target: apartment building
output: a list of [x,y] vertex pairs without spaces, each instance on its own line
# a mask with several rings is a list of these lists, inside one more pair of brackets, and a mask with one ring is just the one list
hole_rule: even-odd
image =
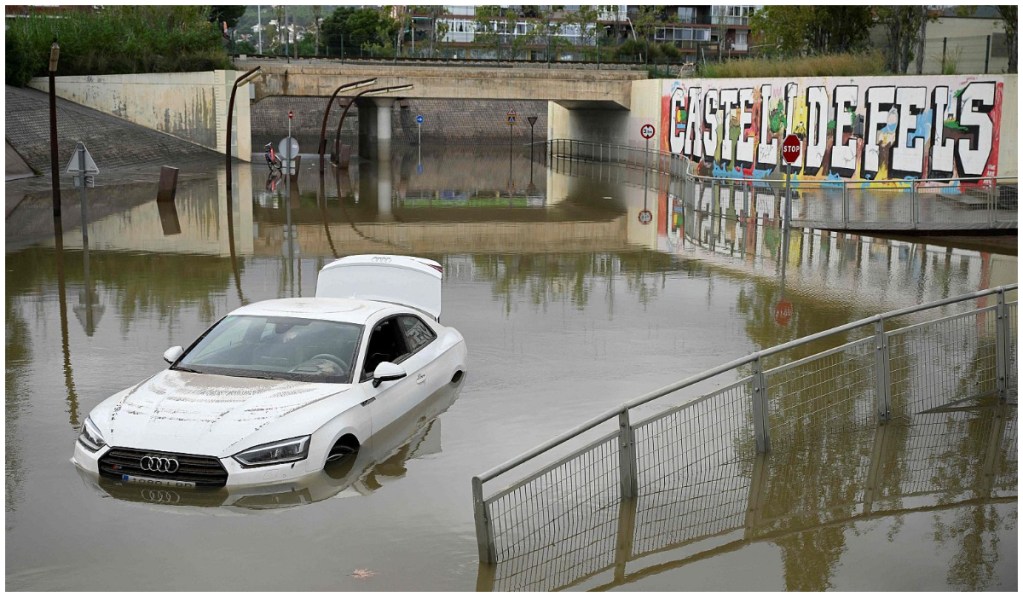
[[[410,38],[419,42],[421,50],[426,51],[422,40],[433,39],[443,45],[446,52],[465,57],[490,58],[509,54],[512,47],[517,52],[528,52],[531,56],[544,55],[581,48],[613,45],[628,39],[644,39],[657,43],[670,43],[686,54],[696,55],[700,50],[731,56],[744,55],[749,47],[749,16],[756,7],[751,5],[726,6],[684,5],[648,7],[633,5],[588,5],[540,6],[530,5],[462,6],[447,5],[437,7],[428,14],[409,12],[412,7],[399,7],[400,15],[410,17]],[[646,26],[653,20],[655,27]],[[652,8],[656,13],[647,14]]]

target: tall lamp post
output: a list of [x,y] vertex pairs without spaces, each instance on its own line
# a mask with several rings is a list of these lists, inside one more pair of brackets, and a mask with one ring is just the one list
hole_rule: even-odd
[[232,187],[232,131],[233,111],[237,88],[242,84],[250,81],[247,80],[257,72],[261,67],[257,66],[235,80],[232,89],[229,101],[227,123],[226,127],[227,131],[225,152],[226,162],[226,187],[229,194]]
[[334,146],[334,151],[338,158],[338,165],[342,162],[340,150],[340,135],[345,117],[348,111],[358,98],[364,95],[370,95],[411,89],[414,86],[411,84],[401,85],[365,90],[353,96],[345,107],[339,120],[336,132]]
[[61,203],[58,158],[58,152],[55,85],[55,73],[57,69],[60,48],[55,37],[51,47],[48,70],[49,92],[50,142],[53,214],[58,219],[61,215]]
[[326,126],[330,110],[335,99],[340,92],[344,90],[355,89],[368,86],[376,83],[377,78],[363,80],[344,84],[338,87],[332,95],[325,110],[321,126],[319,149],[319,157],[320,163],[319,170],[322,177],[324,170],[324,155],[326,143]]

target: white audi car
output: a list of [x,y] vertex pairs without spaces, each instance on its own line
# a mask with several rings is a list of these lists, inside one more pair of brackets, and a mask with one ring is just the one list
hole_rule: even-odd
[[99,403],[85,420],[71,459],[82,470],[117,481],[162,486],[207,488],[270,484],[294,480],[322,471],[327,464],[356,452],[371,435],[387,427],[447,384],[459,383],[466,369],[467,353],[464,339],[457,330],[440,324],[442,267],[436,261],[408,256],[364,255],[342,258],[327,265],[319,272],[315,297],[268,300],[238,308],[212,326],[188,348],[172,347],[163,354],[171,367]]

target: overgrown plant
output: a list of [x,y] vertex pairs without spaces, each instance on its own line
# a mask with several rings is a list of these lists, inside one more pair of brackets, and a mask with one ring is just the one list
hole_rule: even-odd
[[224,46],[225,40],[214,24],[208,20],[208,7],[184,6],[140,5],[136,6],[104,6],[95,11],[66,13],[59,18],[37,15],[8,20],[5,43],[6,49],[6,85],[24,86],[33,77],[46,75],[51,43],[56,39],[61,44],[57,75],[89,75],[202,71],[231,68],[230,60]]
[[876,51],[867,53],[836,54],[783,59],[753,59],[733,60],[720,63],[698,64],[698,76],[712,78],[751,78],[784,77],[841,76],[874,76],[886,74],[883,54]]

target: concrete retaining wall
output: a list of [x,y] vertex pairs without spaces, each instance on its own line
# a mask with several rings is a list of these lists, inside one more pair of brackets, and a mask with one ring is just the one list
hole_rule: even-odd
[[[213,72],[57,77],[55,87],[58,96],[76,103],[220,152],[226,152],[227,121],[228,103],[238,72],[218,70]],[[236,95],[231,146],[233,156],[248,161],[252,150],[249,134],[237,135],[237,131],[249,131],[249,90],[247,85],[241,85]],[[48,81],[44,78],[34,78],[28,86],[43,91],[48,91]]]

